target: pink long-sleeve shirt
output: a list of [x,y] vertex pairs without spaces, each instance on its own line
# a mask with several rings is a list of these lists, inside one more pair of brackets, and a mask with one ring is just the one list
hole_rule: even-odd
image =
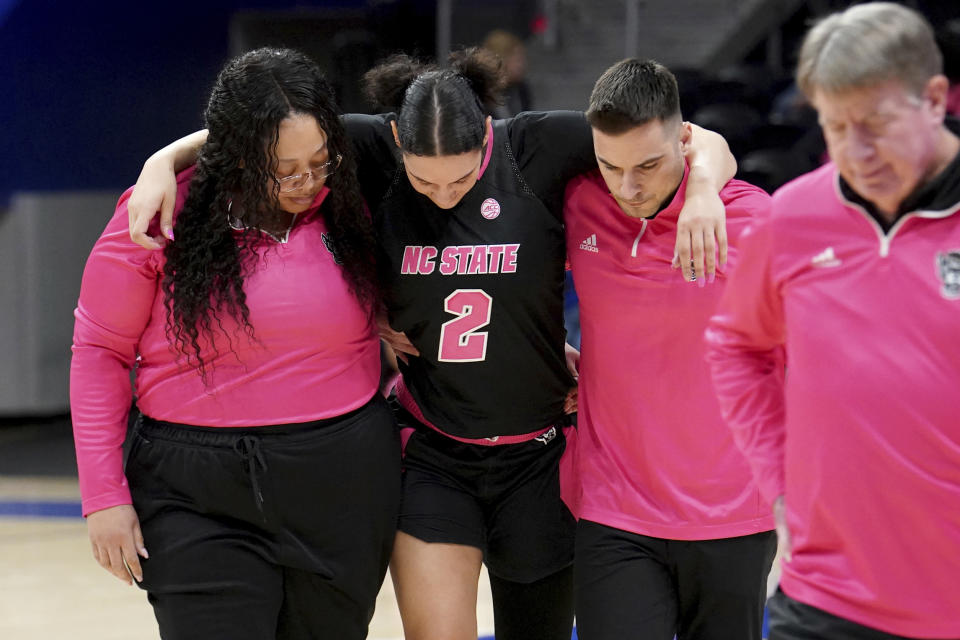
[[[774,195],[771,216],[758,222],[741,240],[741,260],[707,332],[715,385],[722,409],[768,500],[784,493],[793,546],[792,560],[784,565],[781,587],[792,598],[863,625],[909,637],[960,638],[960,238],[960,201],[938,210],[914,211],[899,219],[887,233],[864,209],[843,197],[835,168],[831,163],[783,187]],[[788,367],[785,381],[776,374],[775,349],[786,346]]]
[[[670,204],[650,220],[631,218],[622,212],[597,170],[571,181],[566,192],[565,215],[568,255],[579,299],[582,340],[579,386],[579,427],[571,453],[576,470],[573,490],[565,484],[565,496],[582,518],[627,531],[666,539],[697,540],[734,537],[773,529],[770,507],[760,496],[742,452],[736,446],[721,415],[710,381],[702,333],[726,282],[726,269],[720,268],[716,282],[703,288],[683,280],[679,271],[671,268],[679,214],[685,200],[686,176]],[[730,181],[719,194],[726,206],[731,268],[739,260],[738,237],[757,211],[768,208],[769,195],[742,181]]]
[[[321,191],[310,210],[299,214],[285,244],[263,237],[261,261],[243,283],[255,336],[252,342],[226,312],[221,314],[228,336],[217,334],[214,347],[201,335],[202,354],[208,369],[208,387],[182,354],[178,357],[165,334],[166,312],[161,282],[163,275],[164,253],[141,248],[129,239],[127,203],[132,189],[121,195],[115,214],[92,251],[85,268],[75,319],[70,397],[84,514],[132,501],[122,468],[122,448],[131,400],[130,370],[136,365],[135,391],[139,410],[154,419],[191,425],[231,427],[296,423],[337,416],[364,405],[377,390],[379,375],[379,344],[370,316],[353,296],[328,246],[326,227],[319,208],[328,190]],[[183,206],[192,170],[178,176],[177,211]]]

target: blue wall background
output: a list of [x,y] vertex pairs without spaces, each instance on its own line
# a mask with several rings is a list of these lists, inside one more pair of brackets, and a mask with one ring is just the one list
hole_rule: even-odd
[[[114,0],[85,3],[44,0],[2,0],[0,16],[0,207],[13,191],[33,190],[112,189],[132,184],[146,155],[169,141],[201,126],[205,99],[216,73],[228,57],[230,16],[239,9],[284,9],[312,5],[280,0],[241,1],[231,0],[168,0],[164,2],[121,2]],[[340,0],[311,6],[364,7],[363,0]]]
[[[317,40],[299,40],[315,54],[334,44],[332,34],[343,33],[336,19],[323,29],[308,20],[340,13],[366,16],[368,29],[383,54],[397,50],[433,56],[436,0],[319,0],[311,2],[288,0],[103,0],[86,3],[49,0],[0,0],[0,208],[5,207],[11,192],[122,189],[134,182],[144,159],[162,145],[201,126],[205,100],[217,72],[230,55],[230,20],[238,11],[297,12],[286,15],[302,33],[317,33]],[[478,44],[488,29],[505,26],[524,36],[537,4],[536,0],[459,0],[455,3],[454,44]],[[257,43],[283,44],[291,41],[274,40],[269,28],[252,38]]]

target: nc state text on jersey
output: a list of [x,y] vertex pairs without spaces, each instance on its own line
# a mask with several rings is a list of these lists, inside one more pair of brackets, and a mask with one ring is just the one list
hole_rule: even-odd
[[438,268],[441,275],[464,275],[510,273],[516,273],[519,244],[492,244],[480,245],[447,246],[440,250],[433,246],[405,246],[401,267],[401,275],[430,275]]

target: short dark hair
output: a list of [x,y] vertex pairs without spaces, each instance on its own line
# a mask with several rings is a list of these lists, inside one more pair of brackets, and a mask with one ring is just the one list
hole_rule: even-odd
[[675,77],[666,67],[655,61],[631,58],[620,61],[606,70],[597,81],[592,92],[586,116],[591,126],[606,134],[617,135],[653,120],[668,121],[674,118],[680,119],[679,91]]

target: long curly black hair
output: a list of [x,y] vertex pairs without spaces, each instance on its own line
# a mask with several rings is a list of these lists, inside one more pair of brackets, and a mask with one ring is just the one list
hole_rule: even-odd
[[[341,166],[325,183],[331,191],[320,208],[346,279],[355,297],[372,313],[377,300],[373,229],[357,183],[354,153],[341,122],[331,88],[316,64],[303,54],[287,49],[261,48],[232,59],[217,76],[204,116],[209,135],[200,151],[184,207],[176,217],[174,232],[177,241],[166,244],[163,288],[167,313],[167,331],[177,351],[198,367],[200,375],[207,381],[207,365],[201,356],[201,336],[215,349],[215,331],[223,332],[232,351],[232,338],[223,326],[224,313],[231,315],[250,340],[256,340],[242,285],[260,257],[257,246],[261,238],[258,230],[275,226],[279,213],[275,147],[281,122],[293,114],[312,115],[326,134],[330,157],[342,154]],[[229,217],[239,219],[247,230],[239,234],[230,227]]]

